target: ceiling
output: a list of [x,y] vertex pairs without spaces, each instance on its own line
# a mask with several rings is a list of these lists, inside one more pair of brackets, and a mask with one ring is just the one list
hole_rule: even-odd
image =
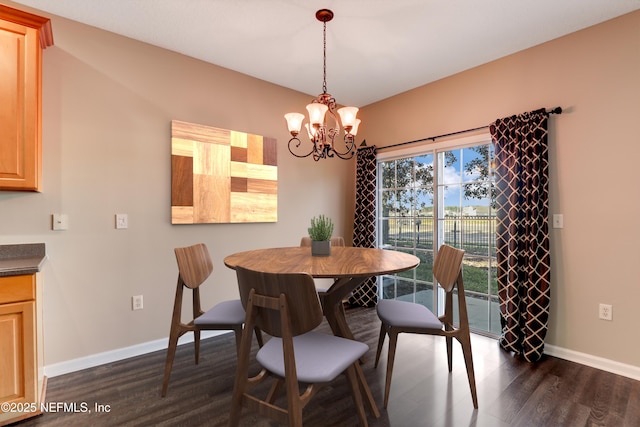
[[327,25],[327,90],[343,105],[363,106],[632,11],[640,8],[640,0],[321,0],[15,0],[15,2],[177,52],[314,96],[322,92],[322,24],[315,19],[315,12],[322,8],[332,9],[336,16]]

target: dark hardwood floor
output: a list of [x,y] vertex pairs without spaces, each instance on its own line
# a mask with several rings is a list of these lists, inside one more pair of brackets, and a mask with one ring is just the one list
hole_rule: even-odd
[[[374,371],[373,364],[380,323],[374,309],[353,308],[348,310],[347,317],[356,336],[370,346],[363,369],[381,412],[379,420],[369,414],[369,426],[421,426],[640,426],[640,382],[557,358],[546,357],[540,363],[530,364],[501,350],[495,340],[476,335],[471,338],[478,391],[479,409],[473,409],[460,346],[454,343],[454,368],[451,374],[447,372],[445,342],[441,337],[400,335],[388,409],[382,408],[387,349],[383,353],[380,365]],[[160,397],[165,350],[49,379],[47,401],[77,405],[81,411],[83,401],[91,412],[68,412],[48,413],[17,423],[19,427],[50,426],[226,426],[236,364],[236,355],[233,334],[227,334],[203,341],[199,366],[194,364],[192,344],[179,346],[166,399]],[[304,412],[305,426],[356,426],[358,421],[344,376],[316,395]],[[278,425],[244,409],[241,426],[273,426]],[[106,412],[95,412],[96,405],[101,405]],[[321,328],[329,330],[324,322]]]

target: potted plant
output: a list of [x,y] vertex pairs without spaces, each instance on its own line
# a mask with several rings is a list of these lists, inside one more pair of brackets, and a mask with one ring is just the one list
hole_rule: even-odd
[[322,215],[311,218],[311,225],[308,229],[308,232],[311,239],[311,251],[313,256],[329,256],[331,252],[331,242],[330,240],[334,229],[334,225],[331,219]]

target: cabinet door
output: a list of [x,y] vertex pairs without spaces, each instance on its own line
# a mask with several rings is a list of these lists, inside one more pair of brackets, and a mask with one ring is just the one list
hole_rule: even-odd
[[0,188],[6,189],[38,191],[40,184],[41,162],[40,123],[40,91],[41,55],[37,30],[10,22],[0,21],[0,100],[0,163]]
[[37,395],[36,361],[35,319],[35,301],[22,302],[0,305],[0,402],[18,402],[31,403],[38,402]]

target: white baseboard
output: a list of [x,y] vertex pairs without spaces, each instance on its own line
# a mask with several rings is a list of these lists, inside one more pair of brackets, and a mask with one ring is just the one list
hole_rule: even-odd
[[640,380],[640,367],[622,363],[599,357],[551,345],[545,344],[544,349],[544,353],[551,356],[567,360],[609,372],[627,377],[636,380]]
[[[160,350],[166,350],[168,343],[168,338],[165,338],[123,348],[62,362],[44,366],[44,375],[49,378],[117,361],[149,353]],[[233,333],[226,331],[203,331],[201,334],[201,339],[205,339],[227,333]],[[179,340],[178,345],[193,342],[193,334],[189,333],[182,336]]]

